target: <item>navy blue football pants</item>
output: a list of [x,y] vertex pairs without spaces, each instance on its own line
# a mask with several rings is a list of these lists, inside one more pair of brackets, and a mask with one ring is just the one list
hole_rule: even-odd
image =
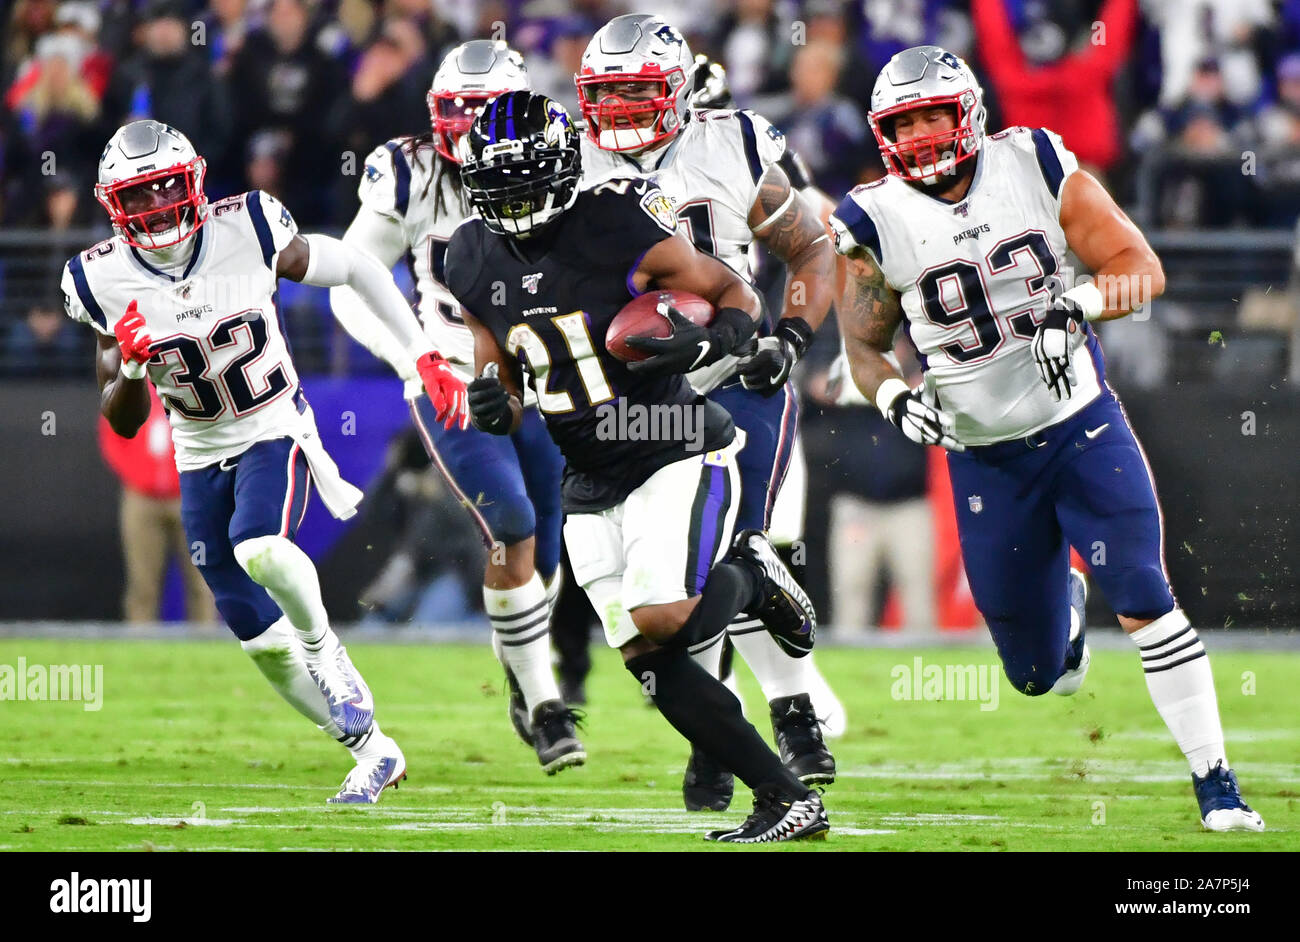
[[1068,597],[1069,546],[1073,546],[1089,564],[1091,575],[1116,613],[1138,619],[1154,619],[1172,610],[1176,604],[1164,570],[1162,520],[1148,463],[1120,405],[1107,386],[1096,400],[1072,417],[1031,437],[947,454],[961,548],[973,599],[987,622],[1010,682],[1020,692],[1035,696],[1048,691],[1063,672],[1070,624]]
[[525,408],[521,427],[510,436],[495,435],[472,428],[446,430],[437,419],[427,395],[410,402],[412,417],[432,461],[474,520],[490,550],[497,541],[508,547],[531,536],[536,536],[535,569],[548,580],[559,566],[563,521],[561,485],[565,459],[548,434],[544,421],[536,408]]
[[306,509],[310,487],[308,463],[297,444],[287,437],[256,443],[236,457],[200,469],[180,472],[182,521],[193,560],[213,594],[218,611],[239,640],[251,640],[283,615],[280,609],[262,586],[253,581],[235,559],[233,546],[248,539],[276,534],[293,540]]

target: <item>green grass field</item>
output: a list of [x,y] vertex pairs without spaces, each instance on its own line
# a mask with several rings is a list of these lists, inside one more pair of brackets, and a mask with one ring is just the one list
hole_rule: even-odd
[[[638,688],[609,650],[597,651],[585,735],[590,763],[548,779],[508,727],[500,674],[487,647],[349,644],[377,697],[380,722],[405,748],[410,778],[374,808],[336,810],[325,805],[351,765],[348,756],[277,698],[236,645],[230,642],[71,642],[2,639],[0,664],[103,664],[103,709],[89,713],[77,702],[1,703],[0,850],[326,849],[490,849],[725,850],[702,840],[703,831],[742,819],[750,807],[743,789],[727,814],[688,814],[681,808],[680,781],[687,747],[656,713],[643,705]],[[780,846],[792,850],[1150,850],[1295,849],[1300,846],[1300,743],[1295,710],[1300,654],[1224,651],[1212,656],[1230,753],[1247,798],[1269,824],[1264,834],[1205,834],[1200,827],[1185,765],[1149,701],[1135,653],[1097,651],[1087,684],[1076,698],[1021,698],[1000,678],[998,707],[984,712],[977,701],[901,701],[891,698],[891,669],[921,656],[926,664],[994,664],[991,648],[965,647],[927,650],[826,649],[817,662],[848,708],[850,731],[833,743],[840,775],[825,797],[833,826],[829,840]],[[757,687],[746,674],[744,691],[752,720],[770,731]]]

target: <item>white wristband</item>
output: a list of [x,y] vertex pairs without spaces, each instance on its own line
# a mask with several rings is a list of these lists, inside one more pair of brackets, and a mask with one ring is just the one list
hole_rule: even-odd
[[130,380],[141,380],[146,374],[146,364],[133,360],[124,359],[121,364],[120,371],[124,377]]
[[1092,321],[1099,319],[1105,309],[1104,297],[1093,282],[1085,282],[1065,292],[1062,296],[1078,303],[1083,313],[1085,320]]
[[880,384],[875,393],[874,401],[881,414],[887,418],[890,406],[901,395],[910,394],[910,389],[903,379],[896,377],[889,377]]

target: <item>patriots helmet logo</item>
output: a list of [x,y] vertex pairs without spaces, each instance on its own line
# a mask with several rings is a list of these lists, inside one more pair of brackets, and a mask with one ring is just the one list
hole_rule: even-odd
[[659,39],[666,44],[671,44],[682,45],[684,41],[677,29],[670,25],[665,24],[655,31],[654,35]]

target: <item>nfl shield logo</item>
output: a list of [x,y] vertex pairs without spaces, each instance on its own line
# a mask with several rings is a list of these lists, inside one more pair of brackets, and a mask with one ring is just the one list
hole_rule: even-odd
[[529,294],[537,294],[540,280],[542,277],[543,273],[532,273],[534,274],[523,275],[521,285]]
[[983,509],[982,495],[972,495],[968,497],[968,504],[972,513],[977,514],[981,513]]
[[958,215],[964,217],[968,216],[968,205],[964,202],[954,207],[954,215]]

